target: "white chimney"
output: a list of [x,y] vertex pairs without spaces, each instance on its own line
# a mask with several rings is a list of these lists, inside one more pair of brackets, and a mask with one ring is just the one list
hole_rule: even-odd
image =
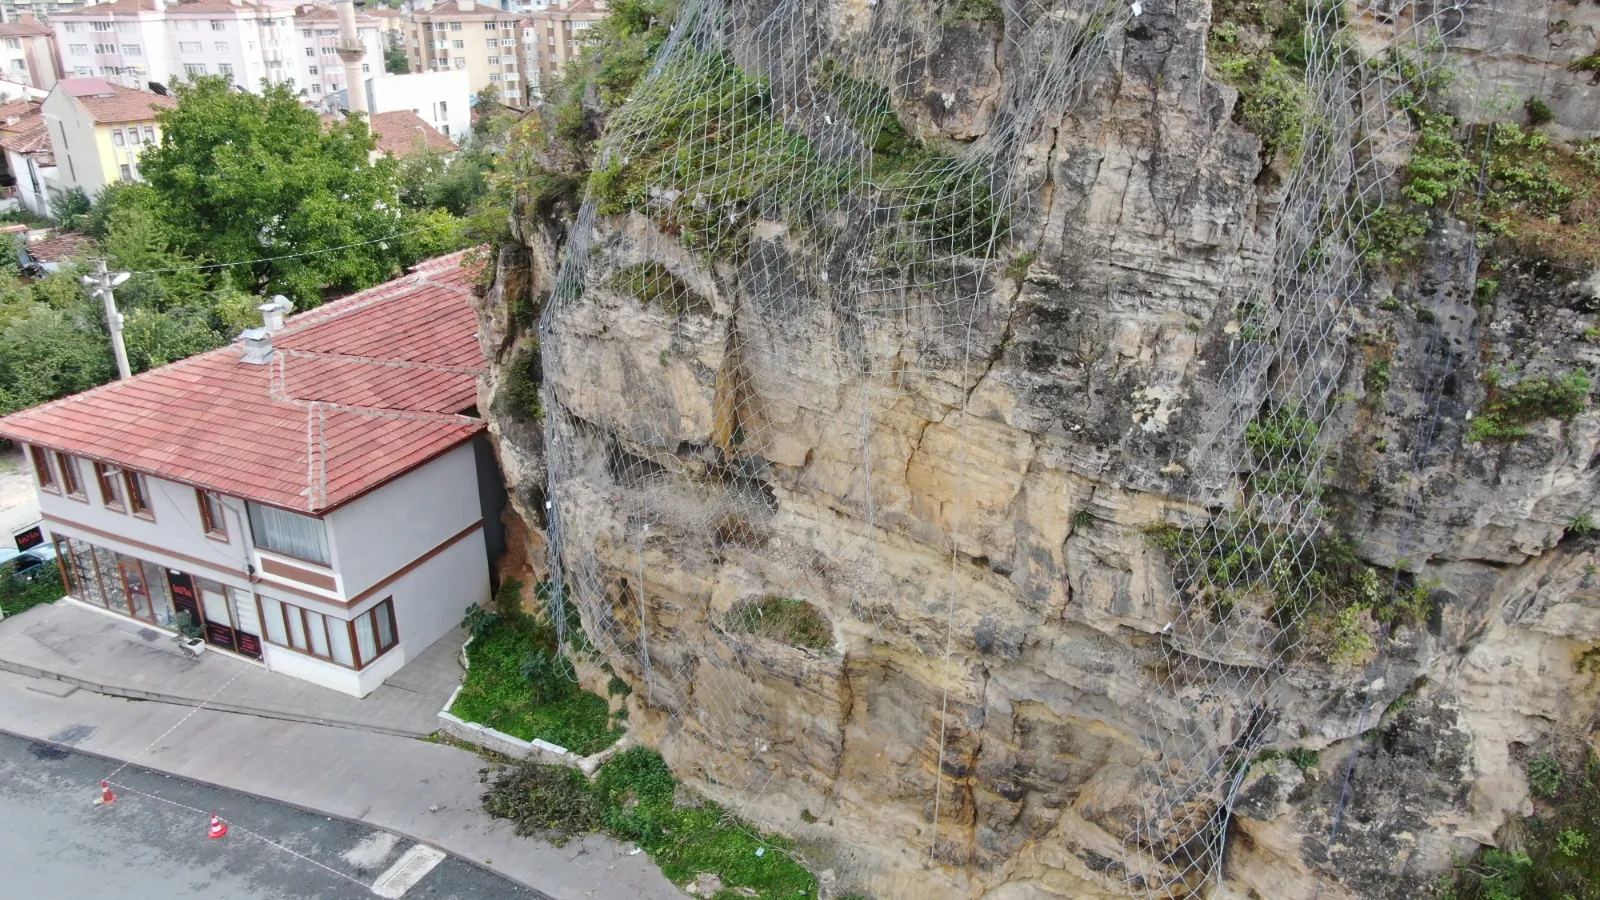
[[262,314],[263,320],[263,331],[268,335],[275,333],[283,327],[285,316],[293,310],[293,304],[286,296],[279,294],[257,307]]
[[242,340],[244,351],[241,361],[247,364],[262,365],[269,363],[273,355],[273,348],[270,333],[264,328],[252,328],[242,332],[240,336]]

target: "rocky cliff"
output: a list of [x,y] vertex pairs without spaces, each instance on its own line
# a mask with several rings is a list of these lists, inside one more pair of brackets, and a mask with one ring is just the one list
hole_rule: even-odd
[[[619,23],[525,131],[519,205],[483,303],[483,344],[498,362],[482,391],[523,538],[512,558],[558,586],[598,653],[630,684],[630,739],[657,745],[679,774],[760,824],[791,833],[835,886],[883,897],[1070,898],[1191,895],[1279,898],[1413,896],[1531,809],[1526,760],[1594,739],[1600,618],[1594,531],[1600,432],[1586,374],[1600,365],[1600,154],[1584,141],[1600,132],[1600,5],[1497,0],[1452,6],[1161,0],[1129,6],[1032,0],[710,0],[683,4],[670,37],[659,22]],[[621,86],[609,61],[644,47],[654,68]]]

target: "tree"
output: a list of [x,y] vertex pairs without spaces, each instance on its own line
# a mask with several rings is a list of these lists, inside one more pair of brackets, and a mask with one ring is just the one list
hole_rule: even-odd
[[94,306],[84,298],[68,310],[57,309],[42,303],[31,303],[21,316],[0,330],[0,413],[8,413],[93,387],[110,379],[113,371],[111,354],[104,328],[97,328]]
[[499,89],[493,83],[484,85],[478,89],[475,95],[476,105],[480,108],[484,108],[500,103]]
[[122,192],[114,198],[114,208],[144,208],[180,255],[208,262],[255,261],[232,269],[241,286],[261,294],[286,293],[303,307],[320,304],[324,291],[343,293],[370,286],[398,274],[416,248],[442,246],[435,237],[412,234],[421,227],[459,241],[459,229],[451,220],[410,210],[398,203],[397,162],[385,156],[369,163],[375,142],[360,116],[327,127],[316,113],[302,107],[289,85],[270,85],[259,95],[234,91],[223,77],[202,77],[176,87],[177,106],[160,112],[164,140],[141,156],[141,172],[150,189]]
[[50,208],[56,220],[65,229],[70,231],[77,230],[82,226],[82,218],[91,210],[91,202],[82,188],[72,187],[50,197]]
[[406,74],[410,72],[410,66],[409,59],[404,47],[403,36],[397,32],[390,32],[388,37],[384,54],[385,71],[391,74]]

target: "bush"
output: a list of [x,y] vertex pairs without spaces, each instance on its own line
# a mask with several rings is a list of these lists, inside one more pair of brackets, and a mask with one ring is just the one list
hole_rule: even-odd
[[1528,117],[1529,126],[1538,127],[1549,123],[1554,120],[1554,111],[1543,99],[1537,96],[1530,96],[1527,100],[1524,107]]
[[13,565],[0,566],[0,614],[7,616],[15,615],[35,606],[53,602],[63,596],[62,584],[58,563],[51,561],[39,565],[30,572],[25,580],[15,577]]
[[1490,388],[1484,407],[1473,419],[1468,429],[1467,440],[1474,442],[1499,439],[1512,440],[1526,436],[1528,425],[1546,419],[1569,421],[1588,407],[1588,399],[1592,384],[1585,371],[1579,370],[1565,376],[1543,376],[1527,378],[1510,384],[1502,383],[1503,375],[1493,371],[1488,376]]
[[1534,900],[1538,898],[1590,900],[1600,896],[1600,855],[1591,851],[1600,844],[1600,761],[1586,751],[1583,763],[1565,766],[1550,757],[1536,757],[1527,763],[1529,782],[1535,796],[1534,814],[1520,821],[1521,847],[1516,851],[1486,848],[1472,860],[1456,867],[1454,883],[1448,886],[1446,895],[1454,900]]
[[499,778],[484,796],[485,809],[493,816],[515,820],[518,834],[541,834],[559,843],[578,835],[602,830],[621,840],[634,842],[651,856],[668,879],[681,885],[706,872],[721,878],[727,896],[747,896],[769,900],[817,896],[816,878],[794,859],[792,844],[779,836],[761,834],[714,803],[678,804],[679,784],[658,752],[643,747],[625,750],[602,766],[591,784],[575,770],[529,763]]
[[580,687],[571,664],[557,645],[554,629],[534,617],[518,612],[515,616],[479,618],[481,629],[467,649],[469,669],[450,712],[466,721],[483,724],[523,740],[544,739],[585,757],[614,744],[623,732],[612,723],[607,700]]
[[828,650],[833,648],[834,638],[831,624],[814,605],[802,600],[769,595],[759,600],[742,604],[735,609],[730,617],[729,630],[753,634],[798,647],[815,650]]

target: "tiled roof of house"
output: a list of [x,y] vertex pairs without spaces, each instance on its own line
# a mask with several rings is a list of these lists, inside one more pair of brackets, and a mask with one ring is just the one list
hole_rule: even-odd
[[83,105],[94,122],[104,124],[154,120],[159,109],[175,107],[177,102],[173,98],[110,83],[102,78],[66,78],[58,82],[61,88]]
[[471,9],[463,9],[461,0],[444,0],[424,12],[424,15],[455,17],[461,16],[495,18],[506,14],[496,6],[480,2],[471,2]]
[[0,37],[15,37],[50,36],[54,34],[52,27],[36,21],[20,21],[0,24]]
[[48,238],[27,244],[25,248],[29,256],[41,262],[64,262],[80,254],[92,245],[93,240],[89,235],[71,232],[62,232]]
[[413,154],[422,149],[447,153],[459,149],[455,143],[423,120],[411,109],[372,114],[369,123],[378,151],[389,153],[399,158]]
[[31,113],[8,125],[0,127],[0,148],[21,154],[51,153],[53,149],[50,141],[48,128],[43,116],[37,113]]
[[0,104],[0,121],[11,119],[18,119],[37,112],[40,106],[39,102],[23,98],[19,98]]
[[[338,23],[338,11],[333,7],[304,5],[295,8],[294,19],[298,22],[321,22]],[[374,26],[378,22],[365,11],[357,10],[355,19],[358,25]]]
[[111,0],[111,2],[100,3],[75,10],[63,10],[52,13],[52,19],[83,17],[95,17],[113,14],[127,14],[139,12],[155,12],[155,0]]
[[463,266],[463,252],[422,263],[412,274],[290,318],[272,338],[275,353],[265,366],[243,363],[241,345],[235,344],[0,419],[0,436],[110,463],[173,480],[285,508],[319,513],[348,501],[470,439],[485,428],[483,421],[459,414],[476,403],[476,376],[485,364],[477,340],[477,319],[468,299],[475,272]]
[[239,4],[231,0],[186,0],[186,2],[169,3],[166,8],[168,14],[231,12],[246,10],[253,12],[266,11],[269,7],[251,0],[240,0]]
[[385,18],[404,19],[404,14],[400,10],[384,7],[373,7],[363,10],[367,14],[379,18]]

